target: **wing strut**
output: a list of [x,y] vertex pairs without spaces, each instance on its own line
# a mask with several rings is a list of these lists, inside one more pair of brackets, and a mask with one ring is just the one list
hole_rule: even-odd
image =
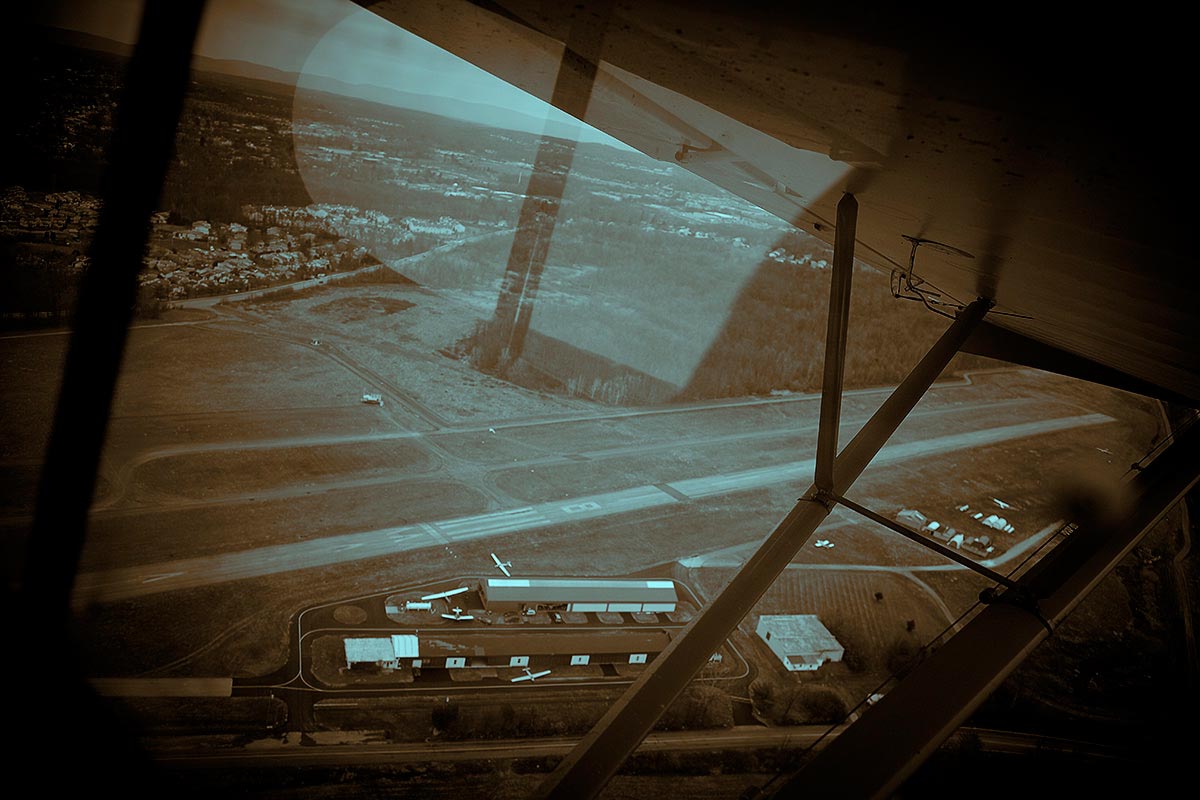
[[1018,583],[990,569],[982,564],[907,528],[845,497],[837,497],[835,501],[872,521],[906,538],[923,547],[931,550],[985,577],[992,582],[1016,590]]
[[[991,300],[981,299],[969,304],[833,462],[831,487],[823,491],[813,485],[719,594],[651,664],[537,790],[536,797],[572,799],[596,797],[629,754],[636,748],[660,716],[766,591],[833,508],[836,496],[844,494],[907,416],[993,305]],[[848,301],[849,278],[843,274],[844,285],[835,277],[831,305]],[[827,342],[827,377],[829,360],[841,357],[828,351],[829,344],[844,348],[844,337],[833,336]],[[844,270],[852,269],[853,259],[834,256]],[[838,220],[853,220],[853,204],[844,201],[846,215]]]
[[827,328],[817,450],[815,460],[815,484],[820,491],[831,494],[834,490],[834,466],[838,440],[852,276],[857,212],[857,202],[852,194],[846,193],[839,202],[836,213],[836,233]]

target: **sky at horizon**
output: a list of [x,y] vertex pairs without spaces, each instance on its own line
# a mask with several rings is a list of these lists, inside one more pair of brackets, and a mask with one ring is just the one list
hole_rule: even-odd
[[[527,93],[346,0],[209,0],[194,52],[210,58],[248,62],[300,75],[298,86],[318,89],[316,78],[329,78],[346,84],[353,95],[376,102],[448,114],[483,124],[541,134],[547,121],[554,125],[555,136],[574,128],[579,139],[627,150],[633,149]],[[38,22],[130,44],[136,42],[142,0],[64,0],[41,8]],[[399,96],[393,93],[452,99],[458,104],[436,103],[426,110],[416,98]]]

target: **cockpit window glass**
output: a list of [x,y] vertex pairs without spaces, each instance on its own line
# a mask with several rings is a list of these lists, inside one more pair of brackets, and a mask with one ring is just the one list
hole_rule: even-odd
[[[201,761],[287,744],[425,747],[430,742],[581,735],[724,586],[812,481],[832,256],[829,240],[689,171],[701,158],[667,140],[646,148],[647,131],[596,130],[416,35],[348,2],[210,2],[162,201],[151,219],[140,289],[73,600],[88,669],[99,692],[147,731],[147,745],[175,770],[181,748]],[[925,538],[1003,574],[1021,574],[1070,533],[1064,501],[1104,494],[1164,431],[1154,402],[966,354],[958,357],[852,489],[854,499]],[[661,719],[661,731],[764,725],[771,731],[853,722],[976,612],[984,578],[839,506]],[[75,286],[102,201],[98,183],[138,8],[70,3],[41,30],[48,48],[28,69],[45,102],[13,136],[29,158],[6,166],[0,191],[2,519],[7,563],[16,575],[51,416]],[[840,439],[843,447],[948,323],[893,294],[888,274],[856,263]],[[488,765],[446,779],[534,785],[547,761],[493,774]],[[1138,600],[1110,581],[1096,595],[1126,628]],[[814,192],[836,192],[852,167],[822,155]],[[726,773],[773,772],[786,758],[720,756]],[[638,763],[653,775],[695,771],[684,756]],[[750,165],[728,159],[757,189],[784,190]],[[238,785],[238,771],[200,770],[207,786]],[[1037,689],[1053,667],[1035,663],[1021,687]]]

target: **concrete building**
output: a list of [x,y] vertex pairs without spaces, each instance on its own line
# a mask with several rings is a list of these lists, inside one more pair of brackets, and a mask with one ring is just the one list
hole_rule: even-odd
[[555,610],[589,612],[613,611],[618,612],[672,612],[676,610],[678,599],[674,582],[669,580],[631,580],[575,578],[571,579],[535,579],[493,578],[487,580],[481,588],[482,597],[486,608],[493,611]]
[[844,648],[815,615],[765,615],[760,617],[755,631],[789,671],[814,671],[827,662],[840,661],[844,655]]

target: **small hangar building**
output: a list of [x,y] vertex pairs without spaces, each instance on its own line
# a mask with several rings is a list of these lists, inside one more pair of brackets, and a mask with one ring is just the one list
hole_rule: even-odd
[[840,661],[844,655],[844,648],[820,621],[816,615],[764,615],[759,617],[756,632],[789,671],[811,671],[819,669],[824,663]]
[[588,579],[488,578],[481,587],[484,606],[493,611],[553,610],[587,612],[673,612],[677,609],[678,598],[674,582],[668,580]]
[[376,664],[382,668],[395,669],[406,666],[414,668],[539,667],[598,664],[646,664],[667,646],[671,637],[665,629],[646,630],[599,630],[586,632],[541,630],[527,634],[495,631],[463,630],[441,634],[402,635],[370,638],[348,638],[344,640],[347,667],[351,668],[356,664]]
[[418,637],[414,635],[393,635],[389,637],[357,638],[348,638],[344,640],[344,646],[347,668],[352,668],[355,664],[374,663],[384,668],[395,669],[418,657],[419,650]]

